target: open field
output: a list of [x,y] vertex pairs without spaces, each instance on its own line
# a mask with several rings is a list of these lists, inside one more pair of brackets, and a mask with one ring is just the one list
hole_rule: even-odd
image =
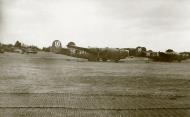
[[190,117],[190,60],[184,61],[180,63],[148,62],[146,58],[129,58],[118,63],[108,62],[89,62],[85,60],[70,57],[62,55],[58,55],[50,53],[28,54],[21,54],[5,53],[0,55],[0,117],[61,117],[65,116],[70,117],[76,116],[77,117],[136,117]]

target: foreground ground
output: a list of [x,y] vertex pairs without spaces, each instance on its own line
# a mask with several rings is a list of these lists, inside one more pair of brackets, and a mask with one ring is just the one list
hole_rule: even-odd
[[108,62],[89,62],[85,60],[68,57],[63,55],[59,55],[48,53],[41,53],[34,55],[4,53],[6,54],[0,54],[0,117],[61,117],[65,116],[88,117],[98,116],[105,117],[190,117],[190,61],[186,61],[179,63],[146,62],[148,61],[143,58],[129,58],[118,63]]

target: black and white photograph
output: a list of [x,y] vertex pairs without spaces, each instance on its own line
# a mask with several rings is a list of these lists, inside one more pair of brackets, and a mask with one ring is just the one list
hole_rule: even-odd
[[0,0],[0,117],[190,117],[190,0]]

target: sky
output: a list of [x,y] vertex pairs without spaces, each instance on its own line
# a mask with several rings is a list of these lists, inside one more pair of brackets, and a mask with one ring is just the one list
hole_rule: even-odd
[[169,48],[173,49],[176,51],[190,51],[190,0],[0,0],[0,42],[5,43],[14,43],[18,40],[29,45],[36,45],[40,47],[44,47],[50,46],[54,40],[60,40],[65,47],[71,40],[77,44],[75,45],[87,47],[89,46],[94,47],[113,47],[128,48],[140,46],[144,46],[148,49],[151,49],[157,51],[164,51]]

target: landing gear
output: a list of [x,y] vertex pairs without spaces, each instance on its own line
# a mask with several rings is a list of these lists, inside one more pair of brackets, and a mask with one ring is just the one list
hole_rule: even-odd
[[120,61],[118,60],[113,60],[117,63]]
[[88,61],[95,61],[93,62],[97,61],[100,61],[100,59],[95,57],[90,57],[89,56]]
[[120,59],[116,58],[118,59],[114,59],[114,62],[118,63]]

